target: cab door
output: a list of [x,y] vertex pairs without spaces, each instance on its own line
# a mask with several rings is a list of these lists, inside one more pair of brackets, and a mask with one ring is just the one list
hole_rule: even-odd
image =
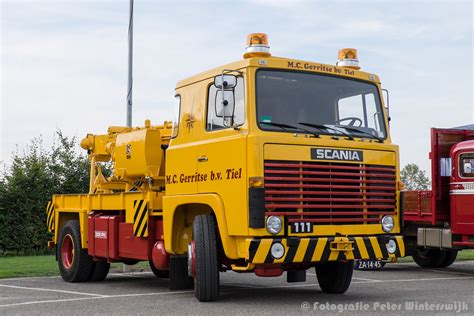
[[246,234],[248,221],[247,202],[247,169],[246,165],[247,149],[246,145],[248,132],[245,117],[245,93],[243,76],[239,76],[233,89],[226,92],[224,96],[228,102],[227,106],[234,102],[233,107],[225,109],[222,105],[223,96],[221,90],[212,83],[208,86],[207,110],[204,114],[206,125],[201,137],[202,141],[197,149],[197,155],[198,173],[206,178],[198,183],[198,193],[217,193],[224,203],[228,230],[230,235]]
[[167,196],[173,195],[192,194],[197,194],[197,183],[193,177],[197,173],[196,148],[196,143],[199,139],[193,134],[194,120],[194,114],[193,93],[198,89],[191,85],[185,89],[177,90],[177,102],[179,102],[179,110],[177,114],[178,118],[175,120],[179,123],[173,127],[173,136],[170,142],[170,146],[165,152],[165,163],[166,171],[165,176],[166,192]]
[[450,191],[451,199],[451,220],[452,230],[454,234],[469,234],[474,235],[474,151],[472,152],[465,152],[458,154],[455,160],[455,166],[452,178]]

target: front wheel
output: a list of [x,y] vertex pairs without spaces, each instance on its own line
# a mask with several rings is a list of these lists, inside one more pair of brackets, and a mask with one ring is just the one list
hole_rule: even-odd
[[70,220],[65,223],[60,232],[57,251],[58,251],[58,264],[61,276],[66,282],[81,282],[88,281],[90,278],[94,264],[93,260],[88,254],[87,249],[83,249],[81,243],[81,238],[79,221],[75,220]]
[[202,302],[207,301],[213,301],[217,299],[219,295],[219,276],[216,233],[217,231],[215,220],[211,215],[200,215],[195,217],[193,224],[193,240],[188,249],[189,271],[194,278],[195,282],[194,292],[197,299]]
[[317,264],[315,268],[318,281],[322,291],[326,293],[335,294],[341,294],[346,292],[351,282],[354,266],[354,261],[342,262],[337,261],[335,262],[331,262],[321,263]]

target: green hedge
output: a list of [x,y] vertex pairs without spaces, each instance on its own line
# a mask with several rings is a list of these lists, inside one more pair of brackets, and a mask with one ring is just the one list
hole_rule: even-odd
[[0,173],[0,255],[42,253],[47,252],[47,246],[48,234],[45,222],[46,218],[45,209],[53,193],[82,193],[88,191],[89,177],[89,165],[86,155],[79,151],[76,137],[67,137],[58,131],[55,143],[48,151],[43,148],[41,137],[34,139],[25,151],[14,153],[9,164]]

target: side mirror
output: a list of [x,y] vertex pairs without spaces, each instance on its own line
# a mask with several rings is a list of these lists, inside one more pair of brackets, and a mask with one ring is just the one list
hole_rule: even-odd
[[214,78],[214,85],[219,89],[225,89],[225,90],[229,89],[233,89],[237,84],[237,77],[233,75],[219,75]]
[[215,107],[215,112],[217,117],[221,117],[226,118],[233,117],[234,113],[235,100],[234,99],[234,92],[232,91],[222,90],[218,90],[216,94]]
[[471,174],[473,173],[473,169],[471,163],[469,162],[465,162],[463,166],[463,173],[466,174]]

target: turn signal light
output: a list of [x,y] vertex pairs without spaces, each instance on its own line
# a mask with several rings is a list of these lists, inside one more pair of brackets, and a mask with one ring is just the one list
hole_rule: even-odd
[[253,33],[248,35],[247,40],[247,46],[244,54],[244,58],[257,57],[267,57],[271,56],[269,44],[267,35],[263,33]]
[[264,178],[262,177],[250,177],[249,180],[249,187],[258,188],[264,187]]
[[338,60],[336,64],[338,66],[359,70],[360,69],[357,50],[353,48],[345,48],[338,51]]
[[405,190],[405,186],[404,182],[400,181],[398,181],[398,190],[403,191],[401,190]]

